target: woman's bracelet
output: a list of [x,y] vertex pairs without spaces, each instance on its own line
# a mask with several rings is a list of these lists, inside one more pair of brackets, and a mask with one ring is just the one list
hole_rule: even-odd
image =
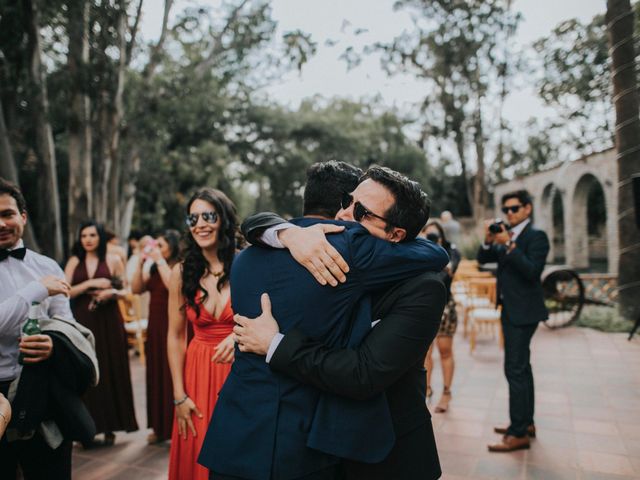
[[179,400],[175,400],[174,398],[173,402],[175,406],[178,406],[182,404],[189,398],[188,395],[184,394],[186,395],[181,399]]

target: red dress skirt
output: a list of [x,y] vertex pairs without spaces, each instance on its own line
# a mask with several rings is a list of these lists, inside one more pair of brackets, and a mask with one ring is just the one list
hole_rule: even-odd
[[175,418],[172,432],[169,471],[169,480],[208,480],[210,471],[196,462],[220,391],[231,369],[231,363],[220,364],[212,362],[211,358],[216,352],[214,348],[231,333],[234,325],[233,313],[230,298],[220,316],[216,318],[200,304],[200,315],[196,317],[196,312],[188,306],[186,310],[186,317],[193,327],[194,335],[187,348],[184,371],[185,390],[202,414],[202,419],[192,414],[192,418],[197,434],[195,438],[189,430],[186,440],[178,435],[178,426]]

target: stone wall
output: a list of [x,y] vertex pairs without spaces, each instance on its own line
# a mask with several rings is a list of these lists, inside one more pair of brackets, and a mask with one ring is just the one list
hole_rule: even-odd
[[[523,188],[529,190],[534,202],[534,220],[537,227],[543,229],[549,236],[552,248],[547,261],[553,262],[555,258],[564,258],[566,264],[573,268],[585,269],[589,267],[589,257],[598,258],[605,250],[609,273],[617,275],[618,268],[619,246],[617,227],[617,167],[615,148],[606,151],[583,157],[571,162],[566,162],[557,167],[496,185],[494,194],[496,209],[495,215],[499,215],[500,201],[503,194]],[[594,183],[598,183],[604,192],[606,215],[606,229],[596,246],[589,238],[587,231],[587,196]],[[554,195],[560,195],[563,209],[564,243],[554,239],[552,209]],[[565,252],[555,251],[563,247]],[[590,253],[590,246],[594,251]]]

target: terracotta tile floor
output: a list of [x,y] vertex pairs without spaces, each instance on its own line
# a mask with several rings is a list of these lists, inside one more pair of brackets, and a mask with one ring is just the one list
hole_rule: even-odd
[[[445,480],[479,479],[586,480],[628,480],[640,478],[640,336],[629,342],[623,334],[604,334],[593,330],[572,328],[552,332],[542,325],[534,336],[532,358],[536,388],[536,411],[537,435],[530,450],[504,454],[489,453],[485,445],[499,439],[492,431],[493,426],[506,424],[508,417],[508,392],[502,369],[502,353],[493,339],[480,339],[473,356],[469,354],[468,341],[458,332],[454,344],[456,367],[451,406],[446,414],[434,414],[433,419]],[[115,447],[88,451],[74,447],[74,478],[80,480],[103,479],[166,479],[169,445],[147,446],[148,429],[137,432],[117,435]],[[139,360],[132,356],[131,367],[139,426],[146,426],[145,405],[144,369]],[[436,352],[433,385],[435,403],[442,388],[439,360]]]

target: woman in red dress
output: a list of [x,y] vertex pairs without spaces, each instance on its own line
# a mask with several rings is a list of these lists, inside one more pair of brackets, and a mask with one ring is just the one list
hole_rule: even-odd
[[[133,293],[138,294],[149,291],[150,295],[147,336],[145,346],[146,364],[147,424],[152,430],[146,440],[151,444],[170,440],[174,413],[172,384],[167,354],[168,308],[168,290],[172,268],[177,261],[179,252],[180,233],[175,230],[168,230],[159,236],[156,243],[148,246],[140,253],[138,262],[132,278],[131,288]],[[143,267],[148,258],[154,262],[149,270]]]
[[[185,479],[204,480],[209,479],[209,471],[196,462],[220,390],[229,373],[234,352],[234,344],[232,330],[234,323],[230,300],[229,275],[236,247],[237,220],[234,205],[223,192],[210,188],[204,188],[195,193],[188,202],[186,222],[189,229],[186,239],[184,259],[172,269],[169,291],[169,316],[168,353],[173,385],[174,402],[176,406],[169,465],[169,480]],[[193,326],[194,336],[187,349],[187,321]]]
[[[65,274],[71,286],[72,310],[76,320],[92,331],[95,339],[96,351],[100,372],[100,380],[97,386],[88,390],[83,398],[96,424],[97,433],[104,433],[104,440],[101,445],[113,445],[116,431],[132,432],[138,429],[134,408],[126,334],[116,301],[118,296],[124,294],[121,284],[125,266],[117,255],[107,253],[107,243],[103,228],[92,220],[80,225],[78,239],[72,250],[73,255],[69,260],[65,268]],[[84,447],[94,446],[99,443],[95,442]]]

